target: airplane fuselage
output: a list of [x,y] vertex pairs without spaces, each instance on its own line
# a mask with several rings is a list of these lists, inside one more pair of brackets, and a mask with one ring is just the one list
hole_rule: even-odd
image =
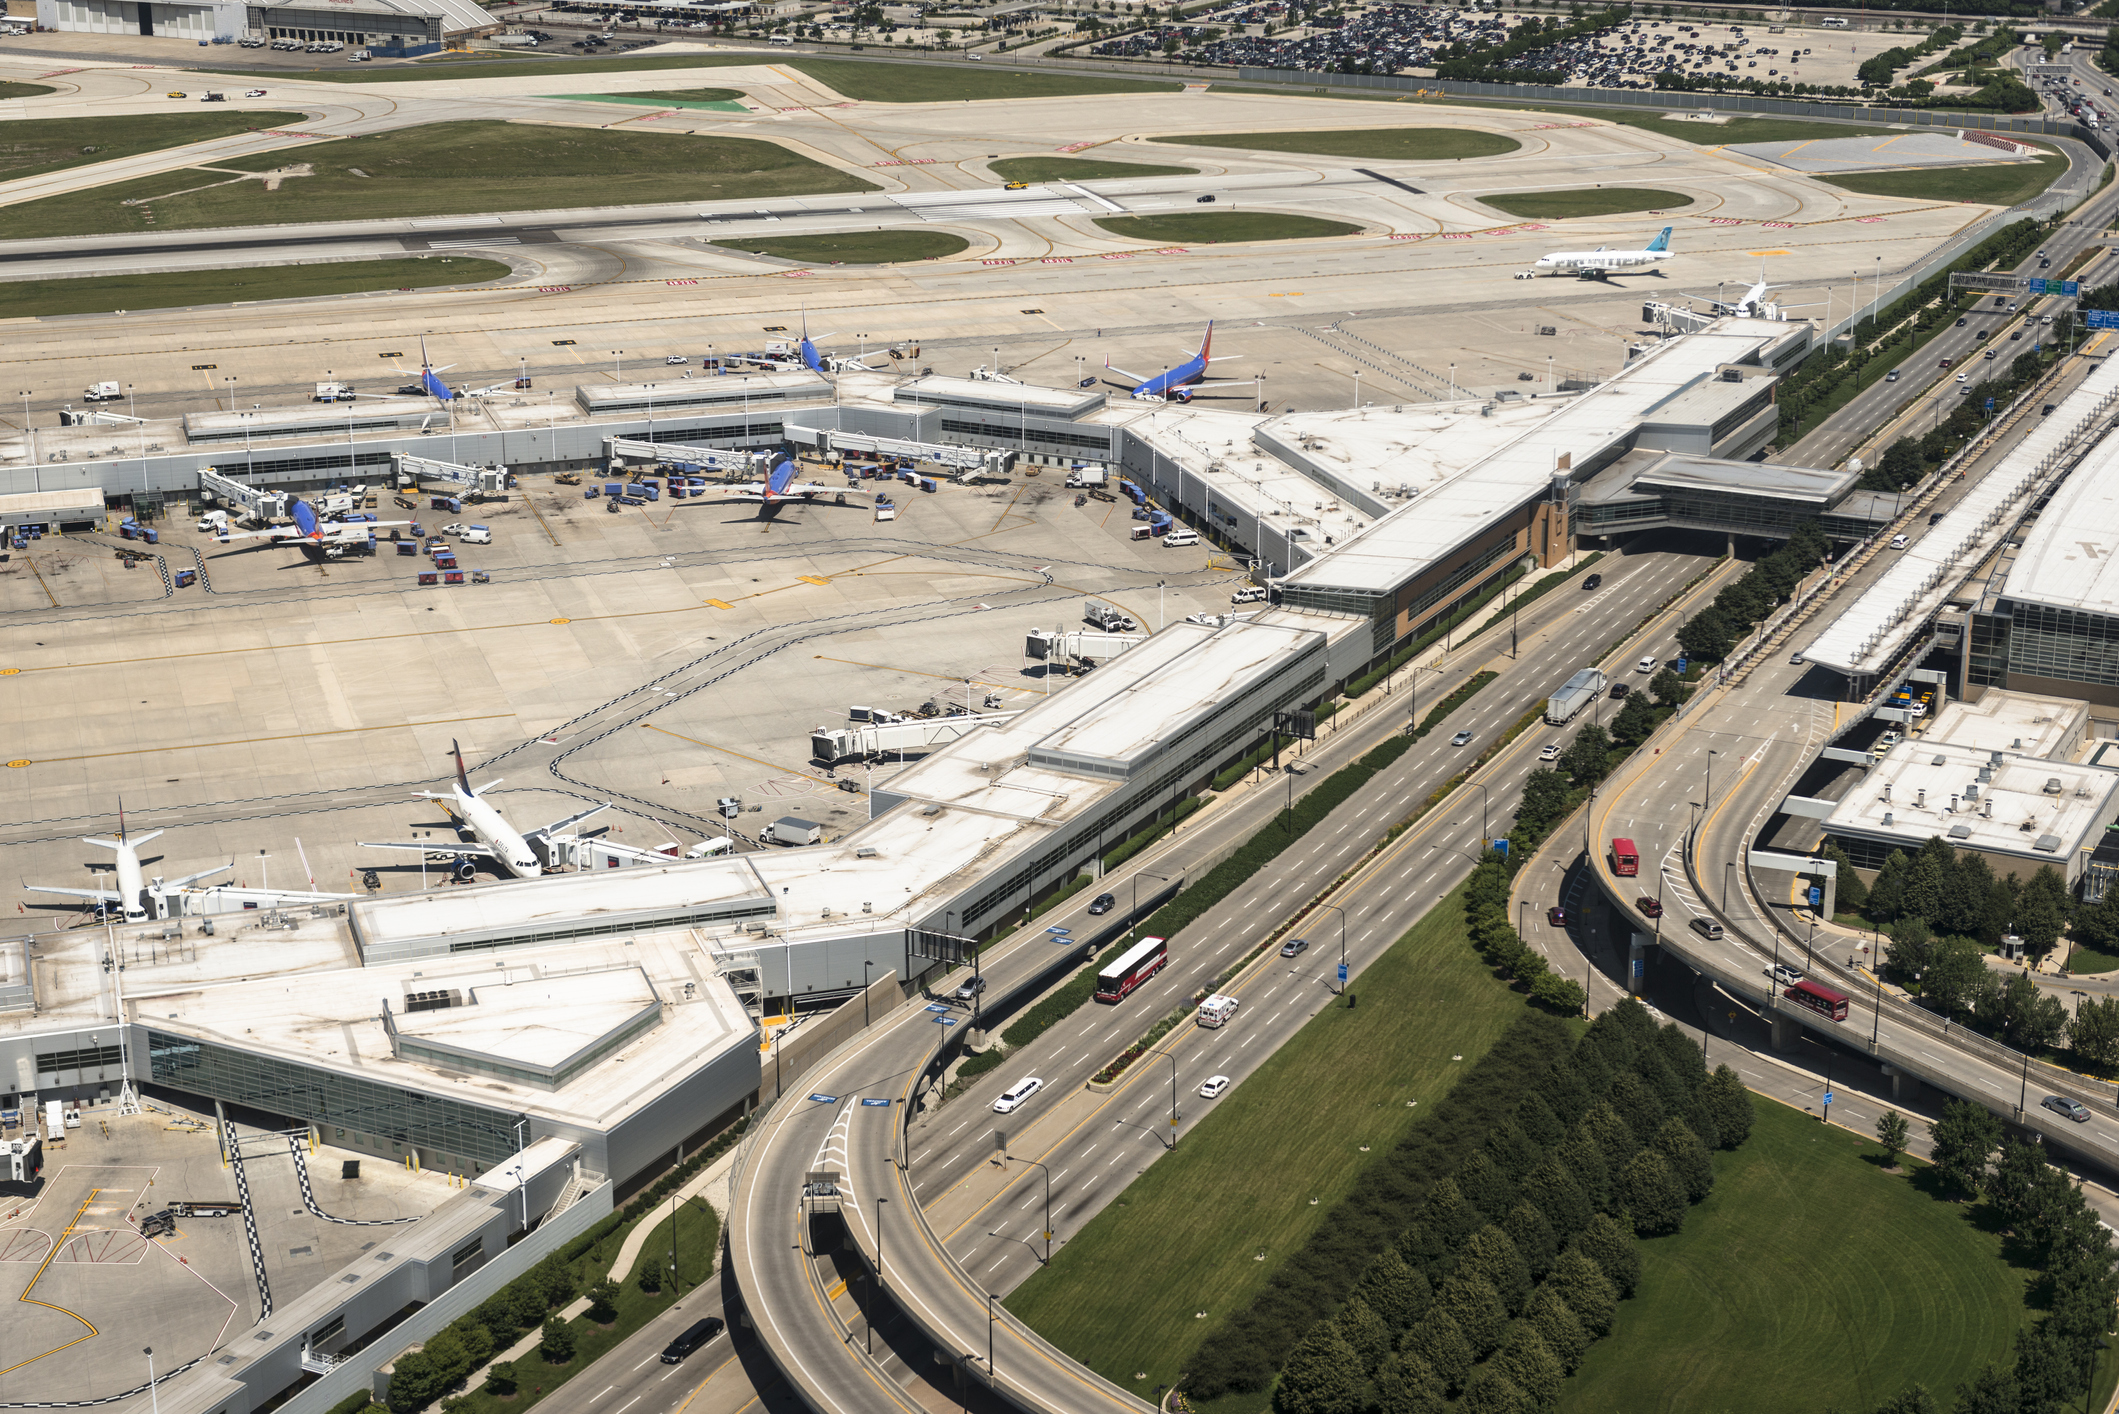
[[542,867],[538,857],[521,834],[508,824],[497,808],[457,786],[451,789],[453,811],[478,842],[492,851],[494,860],[516,877],[535,878],[541,875]]

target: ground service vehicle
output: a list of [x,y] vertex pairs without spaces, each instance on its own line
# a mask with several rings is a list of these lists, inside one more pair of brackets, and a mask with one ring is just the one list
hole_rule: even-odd
[[1201,1005],[1196,1018],[1196,1024],[1201,1027],[1219,1028],[1234,1016],[1240,1005],[1239,999],[1233,996],[1217,994],[1208,997]]
[[1142,940],[1098,973],[1095,995],[1096,1001],[1114,1004],[1122,1000],[1140,985],[1160,971],[1168,963],[1166,938],[1150,937]]
[[1845,1022],[1849,1013],[1849,997],[1805,978],[1784,990],[1783,996],[1836,1022]]
[[123,392],[119,383],[112,381],[102,381],[90,385],[82,394],[83,401],[90,402],[114,401],[123,399]]
[[1638,875],[1639,865],[1638,848],[1630,838],[1614,837],[1610,843],[1610,861],[1614,875],[1621,877],[1634,877]]

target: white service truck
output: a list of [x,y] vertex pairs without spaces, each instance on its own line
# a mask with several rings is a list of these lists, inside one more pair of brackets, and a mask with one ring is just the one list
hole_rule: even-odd
[[124,396],[120,383],[113,381],[102,381],[90,385],[82,394],[83,400],[90,403],[121,400]]

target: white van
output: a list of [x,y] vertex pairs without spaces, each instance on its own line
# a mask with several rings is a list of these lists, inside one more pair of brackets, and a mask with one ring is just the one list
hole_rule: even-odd
[[1208,997],[1201,1005],[1196,1017],[1196,1024],[1201,1027],[1219,1028],[1235,1015],[1240,1005],[1240,1000],[1233,996],[1216,994]]
[[1166,547],[1177,546],[1197,546],[1200,542],[1197,532],[1187,528],[1170,529],[1164,536],[1162,542]]
[[1907,548],[1910,538],[1905,534],[1896,534],[1889,543],[1889,548],[1896,550],[1901,550]]
[[792,37],[785,35],[775,35],[770,37],[769,42],[774,45],[791,46],[793,42]]

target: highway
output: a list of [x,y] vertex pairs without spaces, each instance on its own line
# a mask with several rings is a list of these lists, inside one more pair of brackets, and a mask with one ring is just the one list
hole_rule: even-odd
[[[747,1138],[730,1221],[730,1268],[765,1347],[817,1410],[911,1408],[893,1372],[869,1360],[852,1296],[831,1299],[835,1254],[809,1255],[801,1192],[809,1174],[840,1173],[835,1206],[864,1262],[874,1265],[879,1239],[884,1290],[935,1348],[955,1352],[975,1378],[1025,1409],[1141,1408],[1139,1398],[1083,1370],[996,1307],[989,1327],[987,1294],[1001,1295],[1032,1270],[1042,1254],[1044,1173],[1026,1162],[995,1166],[996,1129],[1006,1131],[1008,1151],[1051,1172],[1054,1241],[1061,1242],[1169,1145],[1172,1072],[1179,1118],[1174,1140],[1213,1103],[1196,1095],[1205,1076],[1228,1073],[1237,1083],[1334,995],[1339,937],[1333,914],[1318,913],[1308,953],[1289,961],[1272,951],[1226,989],[1244,998],[1244,1009],[1221,1030],[1182,1027],[1107,1094],[1088,1092],[1084,1082],[1129,1041],[1265,938],[1297,903],[1360,864],[1338,894],[1352,979],[1454,886],[1477,860],[1482,793],[1468,785],[1363,866],[1376,838],[1526,709],[1708,566],[1702,558],[1641,556],[1603,562],[1607,588],[1587,601],[1565,588],[1533,605],[1516,661],[1507,659],[1505,623],[1420,688],[1429,702],[1461,673],[1492,666],[1504,675],[1289,852],[1178,936],[1171,966],[1119,1007],[1078,1012],[938,1110],[925,1107],[948,1012],[906,1007],[804,1077],[808,1090],[773,1108]],[[1106,887],[1128,899],[1136,872],[1152,889],[1209,861],[1271,819],[1294,784],[1274,780],[1216,807]],[[1031,996],[1053,981],[1056,947],[1038,926],[988,949],[984,972],[994,1004]],[[1396,706],[1382,706],[1314,746],[1305,787],[1403,725]],[[1540,727],[1519,737],[1478,775],[1488,790],[1509,801],[1542,745],[1572,730]],[[1620,650],[1626,657],[1665,652],[1682,608],[1665,612]],[[1022,1109],[1004,1119],[989,1109],[995,1093],[1029,1074],[1047,1083]],[[1097,923],[1078,908],[1048,920],[1088,939]],[[1447,745],[1459,727],[1476,733],[1464,749]],[[1692,590],[1688,603],[1714,591],[1718,576]],[[1505,828],[1506,806],[1485,824]]]

